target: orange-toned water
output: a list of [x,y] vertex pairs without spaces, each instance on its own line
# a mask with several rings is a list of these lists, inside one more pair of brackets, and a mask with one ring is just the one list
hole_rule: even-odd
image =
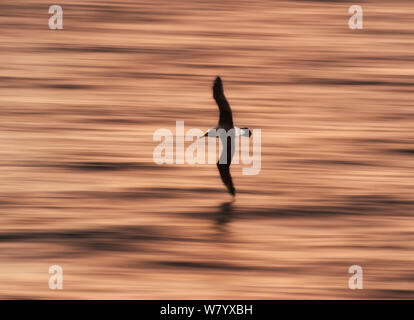
[[[41,0],[15,1],[1,4],[0,35],[0,298],[145,298],[149,299],[216,298],[306,299],[317,298],[414,298],[414,112],[413,108],[414,64],[414,13],[411,1],[364,1],[364,30],[349,30],[348,1],[65,1],[59,4],[63,7],[64,30],[48,30],[48,2]],[[175,130],[175,121],[183,119],[187,128],[208,129],[216,125],[218,112],[210,91],[214,76],[221,75],[237,126],[262,129],[262,171],[256,176],[242,176],[242,165],[232,165],[233,179],[238,192],[235,203],[225,191],[215,165],[156,165],[153,161],[153,132],[161,127]],[[356,263],[364,269],[364,290],[348,289],[348,268]],[[48,287],[50,265],[62,265],[64,276],[63,291],[52,291]]]

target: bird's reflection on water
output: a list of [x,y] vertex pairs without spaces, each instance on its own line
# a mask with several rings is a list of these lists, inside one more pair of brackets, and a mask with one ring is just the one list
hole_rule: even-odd
[[215,213],[215,226],[218,232],[224,235],[227,231],[227,227],[234,217],[234,200],[232,201],[227,201],[223,202],[217,207],[217,211]]

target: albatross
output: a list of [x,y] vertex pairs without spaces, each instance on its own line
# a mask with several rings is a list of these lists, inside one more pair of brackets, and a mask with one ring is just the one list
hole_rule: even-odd
[[244,136],[251,137],[251,131],[247,128],[240,128],[234,127],[232,113],[230,106],[225,96],[221,78],[217,76],[213,84],[213,96],[219,108],[219,122],[215,129],[209,129],[202,137],[210,137],[221,138],[223,149],[218,162],[217,163],[217,167],[219,171],[221,179],[230,194],[234,197],[236,192],[230,172],[230,167],[234,152],[234,136]]

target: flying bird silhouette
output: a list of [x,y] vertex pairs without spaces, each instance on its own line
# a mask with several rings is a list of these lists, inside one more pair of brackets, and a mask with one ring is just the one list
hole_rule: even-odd
[[219,121],[217,127],[213,129],[209,129],[203,136],[220,138],[223,146],[223,150],[217,163],[217,167],[221,178],[229,193],[234,197],[236,192],[230,172],[230,167],[234,152],[234,137],[239,136],[244,136],[251,137],[251,131],[247,128],[240,128],[234,127],[232,113],[230,106],[225,96],[222,81],[220,77],[217,77],[213,84],[213,96],[219,108]]

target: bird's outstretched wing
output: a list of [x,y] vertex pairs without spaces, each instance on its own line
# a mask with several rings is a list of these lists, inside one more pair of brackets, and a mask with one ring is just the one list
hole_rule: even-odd
[[213,87],[213,96],[220,110],[219,127],[230,128],[234,127],[233,126],[232,112],[229,104],[224,94],[223,85],[220,77],[217,77],[214,82]]
[[230,172],[230,166],[234,152],[234,147],[231,140],[232,140],[231,137],[227,137],[227,142],[225,147],[223,144],[223,150],[219,160],[217,163],[217,167],[219,171],[221,178],[223,182],[227,188],[230,194],[234,196],[236,191],[233,184],[232,178]]
[[233,184],[232,179],[230,172],[230,165],[228,164],[221,164],[217,163],[217,166],[220,173],[221,178],[223,182],[226,186],[230,194],[235,195],[235,189]]

